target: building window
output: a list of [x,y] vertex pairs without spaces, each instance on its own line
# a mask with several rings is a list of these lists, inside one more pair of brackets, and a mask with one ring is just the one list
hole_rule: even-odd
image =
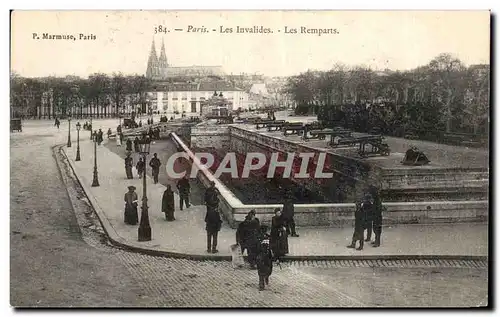
[[196,99],[197,98],[193,97],[192,96],[191,101],[196,101]]
[[200,100],[205,100],[205,97],[200,97]]
[[172,98],[172,100],[179,100],[177,99],[179,98],[176,97]]

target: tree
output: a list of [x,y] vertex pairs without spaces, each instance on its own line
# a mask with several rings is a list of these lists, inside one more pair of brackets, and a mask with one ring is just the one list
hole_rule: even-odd
[[92,101],[92,104],[94,108],[93,114],[97,114],[98,118],[102,114],[102,110],[99,114],[99,107],[101,107],[101,111],[105,104],[105,102],[108,98],[109,94],[109,78],[104,74],[99,73],[89,76],[88,80],[89,84],[88,90],[89,96]]
[[463,103],[464,94],[466,82],[465,77],[465,73],[466,69],[460,60],[447,53],[438,56],[429,63],[429,68],[433,85],[433,104],[441,108],[446,121],[446,132],[450,132],[452,129],[453,113],[454,111],[453,107],[460,103]]
[[115,113],[117,116],[120,115],[120,111],[122,110],[122,106],[125,101],[125,97],[128,90],[129,90],[127,78],[126,78],[120,73],[118,74],[114,74],[110,81],[111,85],[110,90],[111,99],[115,106]]

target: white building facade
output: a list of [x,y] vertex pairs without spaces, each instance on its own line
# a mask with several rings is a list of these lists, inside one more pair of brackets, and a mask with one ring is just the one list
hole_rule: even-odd
[[227,85],[216,85],[210,83],[176,84],[168,84],[164,90],[160,90],[148,93],[149,103],[153,111],[158,111],[161,113],[176,113],[180,114],[185,113],[194,116],[199,116],[201,109],[201,103],[211,98],[216,91],[218,95],[222,92],[223,96],[233,103],[228,110],[233,111],[240,109],[244,110],[249,108],[249,94],[238,88]]

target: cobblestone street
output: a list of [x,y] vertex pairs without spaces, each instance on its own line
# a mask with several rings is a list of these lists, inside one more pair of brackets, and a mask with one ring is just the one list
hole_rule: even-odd
[[[65,170],[59,171],[52,147],[67,140],[67,121],[63,121],[59,131],[53,126],[53,122],[45,121],[34,122],[25,121],[22,133],[11,133],[10,254],[10,300],[12,306],[115,307],[127,306],[150,307],[299,307],[434,306],[474,306],[487,305],[488,297],[487,289],[488,271],[483,267],[405,267],[333,266],[328,263],[283,263],[282,268],[275,266],[270,281],[270,287],[264,291],[258,291],[258,272],[245,269],[233,269],[230,262],[194,261],[150,256],[121,250],[108,245],[98,222],[80,191]],[[95,128],[116,128],[116,120],[95,120]],[[72,138],[76,140],[73,122]]]

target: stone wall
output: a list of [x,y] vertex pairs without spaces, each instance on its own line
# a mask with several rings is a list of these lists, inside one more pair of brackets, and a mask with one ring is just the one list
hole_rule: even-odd
[[[461,201],[403,202],[392,202],[383,204],[385,210],[383,211],[384,224],[411,223],[467,222],[484,221],[488,219],[488,201],[482,200],[480,201]],[[243,221],[246,214],[253,209],[257,212],[259,219],[266,224],[270,224],[274,208],[282,208],[281,204],[271,205],[245,205],[220,182],[215,178],[207,168],[202,167],[199,161],[190,150],[175,133],[171,133],[171,139],[189,155],[191,164],[199,166],[198,178],[207,188],[210,181],[214,181],[221,194],[220,199],[220,209],[225,219],[232,228],[236,228],[239,222]],[[300,226],[332,226],[337,227],[352,226],[354,216],[355,204],[301,204],[295,205],[295,215],[296,223]]]
[[211,148],[224,149],[229,150],[229,130],[227,125],[199,125],[191,127],[191,148]]

